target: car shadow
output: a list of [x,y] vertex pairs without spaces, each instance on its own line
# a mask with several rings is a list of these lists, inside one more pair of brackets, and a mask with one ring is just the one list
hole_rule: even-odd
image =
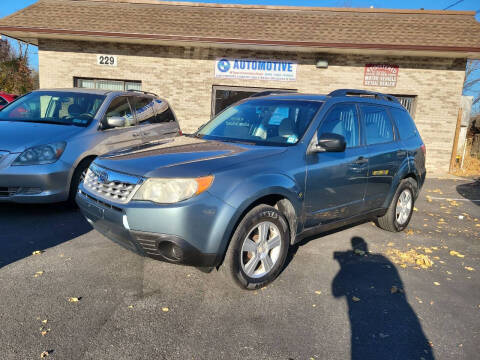
[[475,181],[461,184],[456,186],[456,190],[458,194],[459,194],[464,198],[469,200],[474,204],[478,206],[480,206],[480,178]]
[[63,204],[34,205],[12,204],[0,204],[0,268],[31,255],[33,251],[42,250],[55,246],[77,237],[91,231],[91,227],[82,216],[79,210],[72,209]]
[[367,243],[360,237],[351,238],[352,250],[340,252],[334,252],[333,257],[340,264],[340,269],[332,282],[332,295],[337,298],[345,297],[348,305],[348,312],[351,330],[351,359],[418,359],[433,360],[434,356],[431,344],[424,333],[418,318],[408,301],[406,292],[399,274],[395,266],[383,255],[369,252]]

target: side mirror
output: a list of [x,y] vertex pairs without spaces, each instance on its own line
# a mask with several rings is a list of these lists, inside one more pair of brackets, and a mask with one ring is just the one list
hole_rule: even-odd
[[107,117],[107,125],[110,127],[125,127],[125,125],[126,121],[124,117],[118,116],[110,116],[112,117]]
[[344,152],[346,147],[346,143],[345,138],[341,135],[330,133],[323,133],[318,140],[318,144],[314,147],[313,152]]

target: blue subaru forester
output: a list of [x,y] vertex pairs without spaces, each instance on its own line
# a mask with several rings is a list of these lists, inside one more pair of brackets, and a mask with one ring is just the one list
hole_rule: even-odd
[[86,218],[99,232],[139,254],[163,261],[219,270],[232,278],[243,288],[252,289],[262,287],[274,280],[284,265],[289,246],[306,237],[361,220],[375,220],[380,228],[390,231],[401,231],[408,225],[416,199],[425,179],[425,147],[411,116],[393,96],[357,90],[337,90],[326,96],[291,93],[262,96],[246,99],[226,109],[191,136],[181,136],[145,147],[128,149],[97,158],[90,167],[77,196],[77,202]]

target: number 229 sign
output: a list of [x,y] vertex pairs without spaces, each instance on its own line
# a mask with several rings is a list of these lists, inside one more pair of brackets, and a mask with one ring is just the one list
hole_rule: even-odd
[[116,67],[118,63],[118,59],[117,56],[113,55],[97,55],[97,65],[106,66],[112,66]]

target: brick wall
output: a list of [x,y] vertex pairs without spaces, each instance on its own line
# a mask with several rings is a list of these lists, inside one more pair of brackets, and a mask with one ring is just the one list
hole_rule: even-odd
[[[105,43],[42,40],[39,45],[39,61],[40,83],[41,88],[72,87],[74,76],[112,79],[141,80],[143,90],[157,93],[170,102],[178,117],[185,132],[192,131],[211,118],[212,85],[276,88],[295,88],[301,92],[326,93],[338,88],[363,88],[364,66],[368,63],[392,63],[401,66],[396,88],[370,87],[366,89],[401,95],[417,95],[415,120],[427,147],[427,167],[430,172],[441,175],[448,171],[450,156],[465,70],[465,60],[442,58],[331,54],[307,53],[265,52],[208,48],[174,47]],[[297,81],[289,82],[250,80],[218,79],[214,78],[214,60],[218,57],[237,57],[294,60],[298,62]],[[118,54],[118,67],[96,66],[96,54]],[[317,69],[315,63],[320,58],[329,60],[328,69]]]

